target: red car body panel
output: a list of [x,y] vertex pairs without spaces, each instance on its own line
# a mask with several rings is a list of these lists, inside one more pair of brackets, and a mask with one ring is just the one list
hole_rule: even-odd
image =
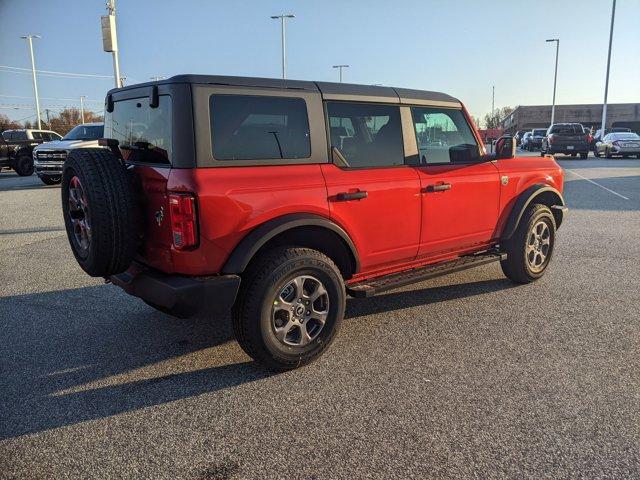
[[[134,167],[141,194],[140,199],[144,217],[141,221],[145,241],[138,260],[166,273],[189,275],[214,275],[219,273],[234,249],[247,234],[265,222],[292,213],[309,213],[328,218],[347,232],[357,250],[361,269],[348,281],[353,282],[399,271],[489,248],[497,242],[517,197],[530,186],[541,182],[562,192],[563,172],[551,157],[523,157],[461,165],[402,166],[385,168],[342,169],[332,163],[274,166],[249,166],[181,169],[141,166]],[[173,247],[170,223],[162,218],[169,215],[168,192],[187,192],[195,195],[200,243],[192,250],[178,250]],[[338,201],[337,194],[367,191],[367,198],[360,200]],[[427,186],[449,183],[452,189],[442,192],[426,192]],[[474,126],[473,131],[483,154],[485,150]],[[469,125],[474,125],[465,109]]]

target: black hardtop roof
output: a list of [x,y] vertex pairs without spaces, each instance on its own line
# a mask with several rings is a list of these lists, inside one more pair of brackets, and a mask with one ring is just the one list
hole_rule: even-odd
[[221,85],[248,87],[300,90],[304,91],[319,92],[324,96],[339,97],[374,97],[383,101],[390,101],[396,103],[425,103],[460,104],[459,100],[449,95],[438,92],[399,88],[385,86],[327,82],[320,82],[284,79],[252,77],[226,76],[190,74],[181,74],[162,80],[130,85],[119,89],[112,89],[108,93],[155,85],[183,83]]

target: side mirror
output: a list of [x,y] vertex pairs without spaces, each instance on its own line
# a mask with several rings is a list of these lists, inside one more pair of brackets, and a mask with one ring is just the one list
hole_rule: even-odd
[[513,137],[509,136],[502,136],[496,141],[495,148],[495,159],[507,159],[515,157],[516,145]]

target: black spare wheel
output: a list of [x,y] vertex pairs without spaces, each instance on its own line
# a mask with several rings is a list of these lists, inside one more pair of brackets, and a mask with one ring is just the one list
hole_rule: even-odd
[[62,197],[62,207],[67,234],[74,256],[84,271],[92,276],[107,276],[123,272],[130,266],[135,251],[136,243],[135,199],[126,168],[115,155],[108,150],[98,148],[74,149],[68,155],[63,169],[61,193]]

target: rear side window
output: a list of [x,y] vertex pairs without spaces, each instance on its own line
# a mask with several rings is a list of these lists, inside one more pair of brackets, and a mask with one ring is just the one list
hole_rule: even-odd
[[532,136],[545,136],[546,134],[546,129],[534,129],[532,134],[534,135]]
[[213,156],[217,160],[262,160],[285,159],[302,159],[311,157],[310,135],[307,108],[304,99],[287,97],[239,95],[211,95],[210,100],[210,118]]
[[160,95],[158,108],[150,108],[148,97],[123,100],[114,102],[113,112],[106,112],[105,118],[104,137],[118,140],[124,160],[129,162],[163,164],[170,164],[172,159],[172,106],[171,97],[167,95]]
[[342,102],[327,102],[327,108],[331,145],[338,148],[350,167],[379,167],[399,165],[404,164],[404,154],[401,125],[399,108],[397,106]]
[[12,134],[12,140],[15,141],[26,141],[27,139],[27,133],[24,131],[14,131]]
[[413,107],[412,113],[421,164],[466,163],[480,160],[480,152],[475,138],[461,110],[426,107]]

